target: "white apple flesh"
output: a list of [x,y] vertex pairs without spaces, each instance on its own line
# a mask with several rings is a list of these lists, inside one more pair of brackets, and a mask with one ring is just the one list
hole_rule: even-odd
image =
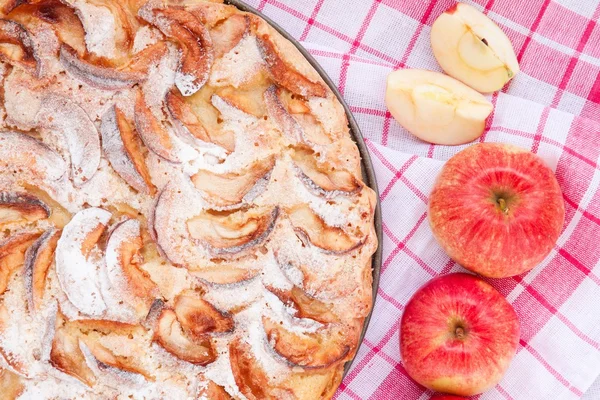
[[436,19],[431,29],[431,44],[434,55],[441,67],[447,74],[484,93],[494,92],[500,89],[519,72],[519,65],[512,44],[504,32],[488,17],[470,5],[459,3],[447,10]]
[[401,125],[418,138],[427,142],[445,145],[455,145],[467,143],[482,135],[485,127],[485,121],[492,111],[494,107],[484,96],[460,82],[443,74],[431,71],[406,69],[395,71],[389,75],[387,84],[386,103],[391,114]]

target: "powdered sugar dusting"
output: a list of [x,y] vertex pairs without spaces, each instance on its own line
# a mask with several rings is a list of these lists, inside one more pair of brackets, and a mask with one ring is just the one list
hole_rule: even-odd
[[84,27],[86,33],[85,36],[86,45],[89,51],[101,57],[112,58],[116,56],[115,34],[116,30],[116,25],[115,18],[108,8],[101,6],[90,4],[82,0],[73,0],[72,5],[77,9],[77,13]]
[[158,30],[153,28],[149,26],[143,26],[137,30],[134,40],[133,47],[133,52],[137,53],[145,49],[151,45],[156,43],[164,37]]
[[95,260],[93,255],[83,254],[82,249],[84,241],[89,234],[100,225],[106,225],[111,217],[110,212],[97,208],[90,208],[77,213],[64,229],[56,250],[56,269],[61,286],[72,304],[78,308],[82,313],[92,316],[100,316],[107,308],[100,289],[99,264],[102,260]]
[[221,58],[215,61],[209,83],[214,86],[231,86],[238,88],[246,82],[252,79],[255,74],[259,71],[263,61],[255,36],[246,36],[231,50]]

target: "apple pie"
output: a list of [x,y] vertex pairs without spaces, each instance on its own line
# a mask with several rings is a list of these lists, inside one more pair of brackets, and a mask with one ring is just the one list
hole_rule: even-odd
[[260,17],[219,1],[101,0],[2,0],[0,26],[1,118],[0,143],[0,387],[4,399],[330,399],[341,381],[344,365],[356,352],[362,327],[372,305],[371,258],[378,245],[373,222],[377,196],[362,180],[360,155],[350,135],[344,109],[329,87],[296,48]]

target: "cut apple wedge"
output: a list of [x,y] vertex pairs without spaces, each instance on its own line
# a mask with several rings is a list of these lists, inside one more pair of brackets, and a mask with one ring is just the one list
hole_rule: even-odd
[[363,244],[364,240],[355,239],[350,236],[341,228],[329,226],[307,206],[298,206],[288,211],[288,216],[297,234],[301,234],[301,240],[308,240],[311,244],[332,254],[343,254],[354,250]]
[[34,76],[38,76],[40,72],[38,57],[29,31],[22,25],[13,21],[2,19],[0,22],[0,59],[8,63],[22,68]]
[[100,279],[98,273],[99,260],[96,254],[91,254],[112,216],[110,212],[97,208],[89,208],[78,212],[65,227],[62,235],[57,244],[56,253],[56,272],[61,286],[71,303],[84,314],[95,316],[100,315],[107,309],[100,288]]
[[[295,94],[306,97],[327,97],[328,91],[326,87],[307,63],[305,59],[299,54],[297,49],[289,42],[280,37],[278,33],[268,26],[264,22],[260,21],[256,26],[258,42],[263,58],[272,77],[275,82],[286,89]],[[292,60],[287,58],[292,56]],[[306,76],[310,73],[311,77]]]
[[519,72],[519,66],[512,44],[504,32],[487,16],[468,4],[458,3],[439,16],[431,27],[431,44],[434,55],[444,71],[453,77],[481,92],[489,93],[500,89]]
[[214,53],[215,59],[220,58],[238,45],[238,44],[248,33],[250,29],[250,19],[248,16],[240,14],[233,15],[214,27],[210,32],[213,44]]
[[54,253],[62,231],[52,228],[43,233],[28,249],[25,254],[24,267],[24,275],[26,290],[28,293],[28,307],[31,312],[37,312],[43,300],[46,286],[46,280],[49,269],[53,261]]
[[76,51],[70,46],[63,44],[60,49],[60,54],[59,58],[61,63],[70,74],[77,79],[89,85],[99,89],[108,90],[116,90],[125,89],[130,87],[145,80],[146,76],[141,72],[117,70],[113,68],[98,66],[86,61],[79,57]]
[[174,311],[178,320],[187,336],[199,341],[204,340],[207,334],[232,332],[234,327],[234,323],[231,316],[218,310],[211,304],[194,293],[184,293],[179,295],[175,298]]
[[256,162],[247,169],[243,171],[224,174],[216,174],[210,171],[204,170],[198,171],[191,179],[195,187],[207,195],[205,198],[215,206],[224,208],[234,206],[238,206],[248,202],[252,201],[254,197],[260,195],[260,191],[255,188],[262,182],[267,185],[272,170],[275,164],[275,159],[273,157]]
[[296,398],[293,392],[287,389],[277,387],[271,381],[269,377],[260,364],[253,355],[251,345],[238,338],[230,342],[229,349],[230,366],[237,386],[242,394],[250,400],[265,400],[292,399]]
[[51,211],[50,207],[42,201],[34,196],[25,193],[7,192],[0,192],[0,227],[7,224],[18,223],[29,223],[50,217]]
[[238,255],[244,251],[251,249],[263,243],[269,235],[273,229],[279,213],[278,207],[271,208],[265,207],[255,207],[250,209],[231,212],[215,212],[207,211],[187,221],[188,230],[192,238],[208,248],[214,256]]
[[267,317],[263,317],[263,322],[266,334],[275,351],[293,365],[311,369],[326,368],[340,362],[344,361],[350,352],[350,343],[353,343],[349,339],[348,334],[341,325],[331,324],[311,333],[291,332],[287,330],[280,324]]
[[113,290],[111,292],[117,294],[119,303],[125,303],[134,309],[137,316],[141,318],[146,316],[156,295],[158,294],[156,285],[145,271],[140,268],[141,260],[140,251],[143,245],[139,220],[129,219],[118,224],[111,232],[106,246],[105,255],[107,276]]
[[3,294],[7,289],[10,278],[25,262],[25,254],[27,250],[41,234],[37,232],[24,232],[11,236],[0,243],[0,294]]
[[100,130],[102,138],[102,146],[106,155],[115,171],[130,185],[139,192],[154,195],[156,192],[156,188],[152,182],[141,147],[141,143],[133,127],[127,120],[122,111],[115,105],[108,110],[102,118]]
[[303,141],[303,130],[299,123],[293,118],[283,104],[278,94],[278,90],[277,86],[273,85],[267,89],[264,94],[264,100],[269,117],[274,121],[287,139],[292,143],[298,143]]
[[175,79],[176,86],[184,96],[189,96],[197,92],[208,80],[213,60],[212,42],[209,31],[196,16],[189,12],[175,8],[153,9],[147,4],[140,9],[139,14],[143,19],[159,28],[164,34],[179,44],[182,54],[180,64]]
[[486,119],[493,110],[493,105],[484,96],[453,78],[437,72],[421,70],[405,70],[394,71],[388,77],[386,96],[386,103],[389,110],[396,120],[412,134],[425,141],[432,143],[446,145],[454,145],[463,144],[474,140],[483,133]]
[[[3,398],[7,400],[14,400],[18,399],[25,389],[24,382],[20,376],[6,369],[0,369],[0,388]],[[223,399],[227,399],[225,396]]]
[[7,170],[15,170],[23,174],[29,173],[35,180],[52,184],[61,179],[66,173],[66,166],[64,160],[55,152],[41,142],[25,134],[9,131],[5,131],[0,134],[0,167]]
[[308,189],[324,197],[334,197],[339,194],[349,195],[357,193],[362,188],[362,184],[354,175],[347,171],[339,170],[326,163],[319,163],[314,153],[308,149],[302,148],[297,148],[292,154],[292,158],[297,169],[299,177]]
[[164,309],[161,314],[158,320],[158,324],[155,330],[154,340],[170,353],[182,360],[195,364],[202,365],[207,365],[215,361],[217,356],[212,344],[210,337],[206,336],[197,341],[193,341],[186,337],[178,320],[174,311],[169,309]]
[[76,187],[80,187],[92,178],[98,168],[100,163],[101,151],[99,134],[94,124],[83,109],[78,105],[67,98],[54,94],[50,94],[42,98],[41,107],[37,115],[38,123],[42,126],[55,131],[65,139],[71,157],[71,177]]

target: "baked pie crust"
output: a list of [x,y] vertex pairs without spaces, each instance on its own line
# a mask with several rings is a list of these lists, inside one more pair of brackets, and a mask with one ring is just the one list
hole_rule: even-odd
[[342,378],[344,363],[354,357],[364,321],[372,306],[371,257],[378,246],[373,221],[377,197],[361,178],[359,150],[351,139],[344,110],[337,98],[299,51],[261,18],[217,1],[185,0],[166,3],[156,0],[3,0],[0,23],[1,101],[0,166],[0,388],[3,398],[52,399],[331,399]]

